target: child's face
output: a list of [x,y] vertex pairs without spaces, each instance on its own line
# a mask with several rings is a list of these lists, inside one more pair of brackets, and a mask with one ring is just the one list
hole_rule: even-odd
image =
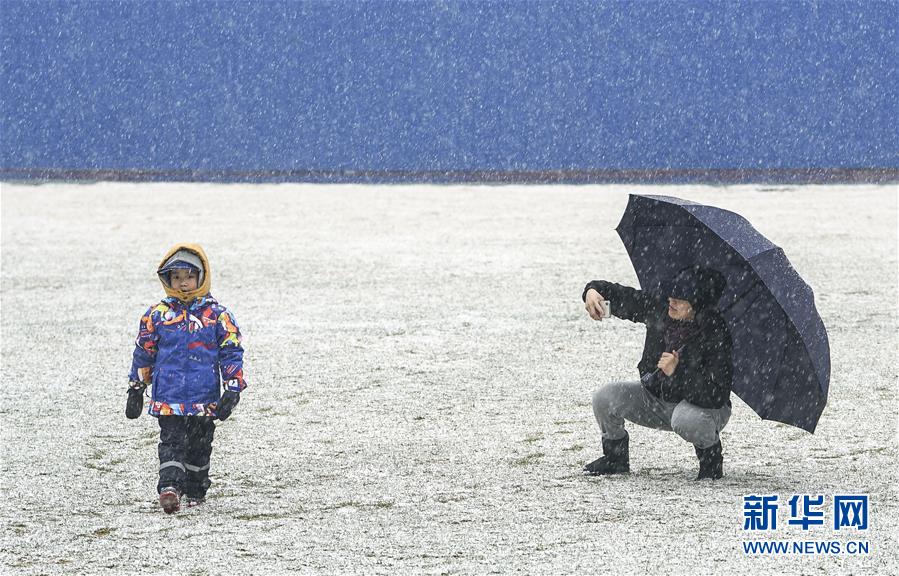
[[198,276],[195,271],[187,269],[177,269],[170,272],[170,283],[171,287],[182,292],[190,292],[197,289],[198,285]]

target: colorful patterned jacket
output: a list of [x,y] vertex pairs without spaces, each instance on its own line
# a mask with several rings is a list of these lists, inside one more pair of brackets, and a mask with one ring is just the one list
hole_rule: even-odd
[[[243,351],[240,331],[231,313],[208,293],[186,301],[172,295],[166,280],[161,278],[170,295],[148,310],[142,317],[134,351],[130,379],[137,382],[152,383],[152,393],[148,413],[153,416],[178,415],[216,416],[216,409],[220,398],[222,383],[227,390],[242,391],[246,386],[243,375]],[[202,250],[196,246],[205,266],[205,277],[202,287],[208,290],[209,278],[208,265]]]

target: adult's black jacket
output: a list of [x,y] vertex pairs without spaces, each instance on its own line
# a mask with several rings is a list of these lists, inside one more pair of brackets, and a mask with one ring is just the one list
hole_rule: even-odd
[[666,352],[665,333],[673,321],[668,315],[668,301],[666,297],[614,283],[598,280],[587,284],[581,297],[585,300],[588,289],[594,289],[611,303],[611,312],[615,317],[646,324],[646,335],[642,357],[637,367],[646,388],[656,397],[669,402],[679,402],[683,400],[704,408],[719,408],[728,403],[732,384],[732,340],[725,322],[718,311],[711,306],[697,311],[694,321],[697,326],[697,333],[683,346],[675,372],[669,377],[660,371],[652,377],[646,376],[655,372],[662,353]]

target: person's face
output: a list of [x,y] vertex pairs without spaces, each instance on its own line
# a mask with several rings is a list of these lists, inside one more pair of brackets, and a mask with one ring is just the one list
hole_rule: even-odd
[[675,320],[692,320],[695,315],[695,313],[689,301],[669,297],[668,301],[669,301],[668,311],[669,317]]
[[197,289],[198,285],[198,276],[195,271],[187,269],[175,269],[170,274],[170,283],[171,287],[182,292],[190,292]]

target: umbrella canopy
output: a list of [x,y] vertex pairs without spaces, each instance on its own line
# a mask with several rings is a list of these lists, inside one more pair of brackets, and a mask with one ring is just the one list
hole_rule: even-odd
[[628,252],[643,290],[657,291],[681,269],[693,264],[719,270],[727,279],[727,288],[717,304],[728,325],[733,341],[733,391],[762,418],[786,423],[813,432],[826,403],[830,376],[830,353],[826,330],[815,306],[813,292],[793,268],[783,251],[763,236],[742,216],[726,210],[672,197],[630,195],[628,205],[616,230]]

